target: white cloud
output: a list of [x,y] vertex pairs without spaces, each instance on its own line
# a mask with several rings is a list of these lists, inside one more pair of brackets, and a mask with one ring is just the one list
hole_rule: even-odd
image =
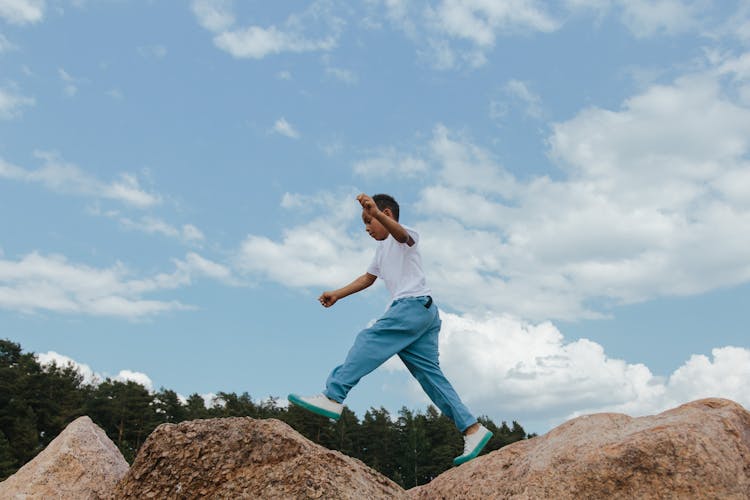
[[581,13],[594,14],[599,22],[603,17],[616,16],[635,37],[673,36],[689,32],[704,34],[714,32],[720,35],[728,32],[742,39],[750,39],[750,27],[746,7],[740,6],[737,14],[729,26],[721,27],[718,21],[711,17],[713,4],[705,0],[566,0],[559,2],[543,2],[536,0],[489,1],[485,0],[383,0],[370,3],[381,7],[382,13],[369,12],[366,25],[374,30],[382,27],[377,17],[382,17],[402,32],[417,45],[417,53],[436,69],[445,70],[465,67],[475,68],[486,64],[488,54],[496,46],[498,38],[512,36],[526,36],[537,33],[549,33],[559,30],[570,19]]
[[53,364],[53,363],[60,367],[72,366],[77,371],[81,374],[84,383],[90,385],[98,384],[98,383],[105,378],[94,372],[89,365],[76,362],[76,361],[69,357],[58,353],[54,351],[49,351],[46,353],[42,353],[36,354],[36,358],[40,365],[44,366]]
[[64,161],[56,153],[42,152],[36,152],[36,156],[45,162],[43,167],[37,170],[29,170],[10,164],[0,158],[0,178],[4,178],[27,182],[38,183],[51,190],[56,192],[96,198],[113,200],[139,208],[146,208],[162,203],[159,195],[147,192],[141,187],[138,179],[135,175],[127,173],[121,173],[119,179],[105,183],[88,174],[75,165]]
[[[330,10],[327,2],[313,2],[303,13],[290,15],[280,29],[274,25],[263,27],[254,25],[246,27],[236,27],[233,9],[233,2],[217,0],[195,0],[192,5],[193,12],[202,26],[215,34],[213,41],[216,46],[237,58],[261,59],[267,56],[286,52],[297,53],[324,51],[330,51],[336,46],[339,28],[343,22]],[[318,37],[308,35],[307,31],[320,26],[329,33]]]
[[217,47],[238,58],[246,58],[261,59],[267,56],[287,52],[301,53],[306,52],[331,50],[337,44],[333,37],[317,40],[310,40],[293,33],[284,32],[273,26],[265,28],[253,26],[243,29],[224,32],[216,36],[214,40]]
[[264,236],[250,235],[243,241],[235,259],[235,266],[243,272],[275,281],[291,287],[326,286],[341,286],[364,272],[372,257],[371,246],[363,229],[352,235],[347,228],[358,218],[361,211],[353,194],[335,195],[324,193],[314,196],[303,196],[286,193],[282,201],[282,207],[289,209],[300,210],[306,213],[312,210],[322,210],[327,216],[312,219],[308,223],[284,231],[281,242],[276,242]]
[[660,35],[672,36],[688,32],[696,32],[707,29],[709,25],[709,15],[713,7],[712,3],[704,0],[566,0],[565,4],[572,12],[585,11],[595,12],[599,16],[616,15],[635,37],[648,37]]
[[236,265],[244,272],[262,276],[290,287],[329,286],[341,286],[364,272],[371,259],[370,250],[363,242],[346,235],[346,227],[332,225],[324,220],[318,220],[313,223],[284,231],[283,239],[277,243],[266,237],[254,235],[248,236],[242,243]]
[[[611,306],[640,302],[658,297],[691,295],[750,281],[750,201],[750,108],[742,100],[742,89],[750,88],[741,58],[726,59],[700,73],[685,75],[668,84],[654,85],[624,101],[619,109],[586,108],[565,122],[553,124],[548,140],[550,157],[561,167],[561,176],[554,180],[545,176],[520,179],[499,163],[492,152],[442,125],[437,125],[429,142],[413,154],[386,149],[381,157],[356,164],[356,173],[410,171],[398,165],[404,157],[419,171],[429,164],[432,175],[417,177],[422,183],[419,198],[406,220],[421,232],[424,263],[430,284],[441,301],[461,311],[501,311],[532,320],[591,318],[605,316]],[[270,279],[295,287],[320,283],[312,277],[321,271],[332,277],[339,259],[351,274],[373,248],[356,240],[347,229],[357,222],[354,216],[349,222],[334,225],[323,222],[318,233],[312,223],[286,229],[279,243],[258,235],[247,239],[245,250],[256,255],[255,270]],[[302,280],[291,269],[304,269]],[[349,249],[348,257],[337,254]]]
[[283,117],[275,121],[272,131],[290,138],[296,139],[300,137],[299,132]]
[[518,80],[511,80],[506,83],[504,89],[507,94],[521,101],[524,106],[525,114],[532,118],[536,118],[537,119],[542,117],[541,98],[529,89],[527,84]]
[[[463,316],[441,312],[443,323],[440,347],[441,366],[463,400],[476,413],[502,417],[508,415],[524,423],[533,422],[548,428],[580,414],[608,411],[622,412],[634,416],[656,413],[689,401],[706,397],[725,397],[750,407],[750,350],[737,347],[723,347],[712,350],[712,359],[703,355],[694,355],[668,377],[655,376],[645,365],[628,363],[608,356],[599,344],[586,339],[567,342],[559,330],[549,322],[534,325],[506,316]],[[423,398],[416,382],[411,380],[411,392],[415,398]],[[392,370],[405,370],[400,362],[394,361],[388,366]]]
[[232,8],[233,4],[233,0],[194,0],[191,5],[192,10],[198,21],[201,26],[210,31],[217,32],[227,29],[234,24],[235,20]]
[[[55,364],[60,367],[72,366],[83,378],[84,383],[90,385],[97,385],[108,378],[107,376],[93,371],[88,364],[80,363],[69,357],[58,353],[54,351],[49,351],[46,353],[40,353],[35,355],[40,365],[45,366]],[[150,377],[144,373],[125,369],[119,372],[112,380],[123,382],[131,381],[143,386],[150,392],[154,392],[154,384]]]
[[22,108],[35,105],[35,99],[20,95],[13,90],[0,88],[0,120],[7,120],[20,117]]
[[208,408],[218,407],[222,406],[223,401],[220,399],[216,393],[206,393],[199,395],[203,398],[205,406]]
[[677,0],[623,0],[619,2],[622,9],[622,18],[624,23],[636,37],[647,37],[662,33],[669,35],[674,35],[694,30],[701,25],[700,15],[704,13],[709,6],[707,2],[700,0],[695,1]]
[[399,177],[414,177],[424,174],[428,169],[428,165],[423,159],[410,155],[405,155],[399,154],[394,148],[388,148],[377,152],[375,155],[355,163],[354,170],[357,174],[370,178],[398,176]]
[[191,224],[184,224],[181,229],[181,235],[184,240],[196,242],[203,241],[205,237],[202,231],[195,226]]
[[[446,70],[462,66],[477,67],[484,65],[487,60],[486,54],[494,48],[498,37],[533,32],[547,33],[558,29],[562,22],[547,12],[545,4],[534,0],[514,0],[502,2],[494,2],[482,0],[443,0],[439,2],[417,1],[385,0],[383,4],[385,12],[385,18],[403,32],[418,45],[418,53],[437,69]],[[376,27],[378,23],[369,23]],[[464,46],[467,41],[470,47]]]
[[179,271],[188,276],[201,276],[211,278],[225,283],[231,285],[238,285],[239,281],[235,279],[230,268],[226,266],[207,259],[194,252],[189,252],[186,256],[184,261],[176,260],[175,262]]
[[528,30],[544,32],[550,32],[556,30],[560,25],[554,18],[544,11],[544,5],[534,0],[514,0],[503,2],[494,2],[482,0],[442,0],[435,9],[428,8],[429,15],[437,26],[438,30],[452,37],[469,40],[479,47],[493,47],[498,33],[510,33]]
[[24,25],[39,22],[44,17],[45,4],[45,0],[0,0],[0,17],[11,24]]
[[[158,218],[150,216],[142,216],[139,220],[135,220],[125,217],[120,217],[119,220],[122,225],[127,228],[136,230],[151,234],[160,234],[172,238],[178,239],[186,243],[198,243],[204,241],[205,236],[198,228],[191,224],[186,224],[179,228],[172,225]],[[112,216],[117,217],[118,213],[113,213]]]
[[121,370],[118,375],[113,379],[120,382],[134,382],[146,388],[150,392],[154,392],[153,383],[149,376],[141,372],[137,372],[129,370]]
[[146,294],[176,289],[190,285],[195,277],[207,277],[233,285],[238,284],[227,267],[209,260],[193,252],[188,253],[184,260],[174,259],[175,271],[142,278],[131,278],[132,273],[121,262],[110,268],[97,268],[69,262],[65,257],[57,255],[43,255],[33,252],[16,261],[11,259],[0,259],[0,308],[28,313],[39,311],[48,311],[65,314],[76,314],[119,317],[130,319],[137,319],[171,311],[187,310],[192,308],[177,301],[151,300],[144,298]]

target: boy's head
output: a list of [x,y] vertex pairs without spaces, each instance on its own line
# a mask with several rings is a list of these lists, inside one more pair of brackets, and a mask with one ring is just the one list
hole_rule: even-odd
[[390,210],[392,218],[397,221],[399,220],[399,205],[393,197],[387,194],[377,194],[372,196],[373,200],[377,206],[381,211],[385,212],[386,208]]
[[[399,206],[395,199],[391,196],[386,194],[375,194],[372,198],[379,210],[396,221],[399,219]],[[389,234],[388,230],[376,219],[373,218],[364,211],[362,216],[366,231],[370,236],[379,241],[385,240]]]

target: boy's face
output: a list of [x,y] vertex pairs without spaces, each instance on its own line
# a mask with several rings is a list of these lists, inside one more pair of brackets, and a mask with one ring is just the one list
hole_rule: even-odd
[[[373,218],[363,210],[362,217],[363,222],[365,225],[365,229],[370,236],[379,241],[385,240],[389,234],[388,230],[376,219]],[[390,217],[390,210],[387,209],[383,212]]]

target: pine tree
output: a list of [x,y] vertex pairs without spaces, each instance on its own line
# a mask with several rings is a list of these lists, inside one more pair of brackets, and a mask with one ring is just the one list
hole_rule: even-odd
[[155,412],[158,414],[160,422],[169,423],[176,423],[184,421],[188,415],[188,410],[182,403],[177,395],[174,391],[161,388],[154,398],[154,402]]
[[10,443],[4,433],[0,431],[0,482],[4,480],[15,472],[18,468],[16,459],[12,451]]
[[121,382],[108,379],[103,382],[93,391],[92,398],[87,405],[87,413],[108,435],[118,447],[128,461],[132,461],[138,449],[145,439],[153,430],[159,422],[159,416],[156,412],[153,398],[145,387],[132,381]]
[[363,445],[362,450],[362,460],[371,467],[389,477],[393,477],[398,468],[397,461],[395,455],[398,449],[398,438],[395,424],[391,420],[391,416],[385,408],[381,407],[380,409],[370,408],[364,416],[361,427],[361,433]]
[[194,393],[188,397],[186,405],[186,411],[185,420],[204,419],[209,417],[209,413],[205,405],[205,401],[203,397],[196,393]]

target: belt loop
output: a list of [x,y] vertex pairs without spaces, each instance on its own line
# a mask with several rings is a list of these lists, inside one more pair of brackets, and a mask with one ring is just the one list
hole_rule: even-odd
[[427,296],[427,301],[424,305],[425,308],[428,309],[429,309],[433,302],[433,300],[431,296]]

